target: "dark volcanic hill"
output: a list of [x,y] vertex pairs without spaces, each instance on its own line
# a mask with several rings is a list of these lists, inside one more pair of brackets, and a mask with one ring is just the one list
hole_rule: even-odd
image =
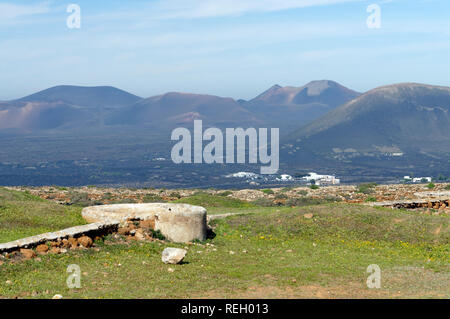
[[36,93],[17,100],[0,103],[0,130],[5,130],[12,129],[26,131],[58,129],[69,130],[80,127],[88,127],[93,128],[102,126],[105,115],[112,110],[134,103],[142,99],[134,95],[113,87],[91,87],[69,86],[57,86]]
[[320,81],[313,81],[301,87],[294,87],[290,86],[282,87],[278,85],[274,85],[269,89],[250,101],[249,103],[272,105],[276,106],[316,104],[326,105],[332,107],[336,107],[349,101],[360,95],[361,94],[345,87],[336,82],[328,80],[322,80]]
[[110,86],[89,87],[61,85],[44,90],[17,100],[19,102],[34,102],[47,103],[60,102],[78,106],[91,107],[105,107],[114,108],[126,106],[135,103],[141,99],[140,97]]
[[273,126],[274,125],[282,126],[285,133],[311,122],[342,104],[343,104],[359,96],[360,94],[341,85],[333,81],[325,80],[321,81],[313,81],[301,87],[295,87],[289,86],[283,87],[275,85],[255,98],[243,104],[247,109],[261,117],[268,123]]
[[[321,160],[328,160],[332,163],[353,163],[362,162],[372,165],[382,165],[383,161],[401,160],[403,165],[413,168],[419,158],[423,166],[436,161],[449,164],[450,154],[450,88],[412,83],[406,83],[381,87],[370,91],[330,112],[324,116],[292,133],[284,142],[284,160],[291,162],[302,163]],[[424,161],[427,157],[431,162]]]
[[121,109],[111,115],[107,122],[110,125],[140,125],[149,124],[157,126],[173,127],[175,125],[189,124],[196,120],[202,120],[207,125],[216,125],[220,127],[227,126],[233,127],[241,125],[253,125],[262,123],[251,112],[244,108],[232,98],[225,98],[209,95],[178,93],[174,92],[152,97],[140,101],[133,105]]

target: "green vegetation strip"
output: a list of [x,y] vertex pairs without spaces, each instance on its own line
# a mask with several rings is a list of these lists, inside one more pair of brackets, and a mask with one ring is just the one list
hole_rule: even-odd
[[25,192],[18,192],[0,188],[0,243],[3,243],[27,237],[71,227],[86,224],[81,215],[81,208],[64,206],[48,201],[42,199]]
[[[374,208],[359,205],[327,204],[299,208],[277,207],[254,208],[216,207],[214,212],[252,212],[252,214],[234,216],[212,222],[216,237],[205,242],[191,245],[153,242],[136,242],[112,244],[96,242],[100,250],[70,251],[66,254],[41,256],[41,260],[34,259],[13,264],[6,261],[0,268],[0,296],[7,297],[40,298],[50,298],[55,294],[61,294],[66,298],[172,298],[195,297],[310,297],[315,295],[305,295],[310,287],[325,287],[324,292],[338,290],[341,295],[358,298],[372,296],[375,292],[366,287],[367,265],[378,264],[382,270],[382,288],[377,293],[390,297],[432,297],[449,298],[449,219],[445,216],[429,216],[408,212]],[[167,247],[188,247],[188,252],[183,265],[166,265],[161,262],[161,251]],[[67,268],[72,263],[81,267],[82,279],[80,289],[69,289],[66,284]]]

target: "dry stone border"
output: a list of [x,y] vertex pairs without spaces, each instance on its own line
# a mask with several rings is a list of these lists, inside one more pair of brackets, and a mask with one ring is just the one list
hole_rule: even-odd
[[[79,244],[78,239],[84,237],[92,238],[117,231],[119,224],[118,222],[110,221],[111,222],[94,223],[85,225],[77,226],[54,232],[51,232],[25,238],[2,244],[0,244],[0,253],[15,251],[22,249],[28,249],[34,247],[39,247],[38,252],[43,252],[45,248],[40,245],[45,245],[48,249],[47,242],[61,242],[62,246],[65,240],[66,242],[76,240],[77,245]],[[89,240],[85,239],[84,243]],[[72,246],[75,245],[73,242]]]
[[366,203],[366,205],[377,207],[388,207],[400,209],[420,209],[418,208],[429,209],[441,210],[446,213],[450,207],[450,199],[442,199],[430,198],[428,199],[405,200],[401,201],[390,201],[380,202]]
[[230,213],[207,216],[204,207],[182,204],[151,203],[153,204],[120,204],[88,207],[82,210],[82,215],[86,220],[94,223],[29,237],[6,243],[0,245],[0,254],[11,253],[8,258],[18,255],[25,259],[30,259],[48,253],[54,254],[65,253],[68,249],[85,248],[90,248],[94,246],[93,239],[99,239],[105,235],[114,233],[115,238],[126,237],[126,240],[149,241],[158,240],[154,232],[158,230],[167,239],[175,242],[190,243],[195,240],[202,240],[206,239],[209,221],[224,218],[243,213]]
[[127,240],[155,240],[154,235],[159,231],[168,241],[187,243],[196,240],[205,240],[207,235],[207,223],[206,208],[185,204],[150,203],[152,204],[128,204],[106,205],[83,208],[82,215],[90,224],[68,228],[63,230],[33,236],[6,243],[0,245],[0,254],[9,258],[17,256],[28,259],[49,253],[55,254],[64,253],[68,249],[89,248],[94,245],[93,240],[112,233],[119,235],[127,236]]
[[154,230],[159,231],[168,241],[183,243],[190,242],[196,240],[205,240],[207,235],[207,213],[205,208],[187,204],[159,203],[150,203],[148,204],[124,204],[106,205],[87,207],[83,209],[82,214],[83,218],[89,222],[109,222],[114,221],[120,223],[121,227],[125,225],[127,221],[132,220],[148,221],[154,224]]

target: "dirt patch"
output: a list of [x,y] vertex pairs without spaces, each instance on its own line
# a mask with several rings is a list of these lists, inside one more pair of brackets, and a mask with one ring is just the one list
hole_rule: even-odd
[[192,297],[195,298],[226,298],[249,299],[309,299],[313,298],[320,299],[360,298],[379,298],[386,297],[387,291],[376,290],[365,288],[359,284],[351,284],[344,286],[328,286],[328,287],[312,284],[310,285],[305,285],[281,287],[275,286],[251,286],[246,290],[233,293],[229,293],[221,291],[210,291],[203,295]]
[[190,296],[192,298],[219,298],[256,299],[353,299],[401,298],[450,298],[450,272],[440,273],[418,267],[400,267],[391,269],[382,272],[382,285],[380,289],[369,289],[364,281],[360,282],[349,282],[324,286],[316,284],[303,285],[273,286],[273,280],[266,285],[251,286],[244,290],[235,291],[213,290],[198,295]]

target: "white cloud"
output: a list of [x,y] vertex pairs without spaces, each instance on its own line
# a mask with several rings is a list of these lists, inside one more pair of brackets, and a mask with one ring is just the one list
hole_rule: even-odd
[[161,18],[201,18],[227,16],[235,16],[255,12],[270,12],[307,7],[329,5],[350,2],[363,1],[361,0],[274,0],[167,0],[154,3],[154,8],[158,10],[161,14]]
[[44,3],[28,5],[20,5],[9,3],[0,3],[0,19],[3,20],[10,19],[14,19],[19,17],[40,14],[48,13],[50,11],[48,3]]

